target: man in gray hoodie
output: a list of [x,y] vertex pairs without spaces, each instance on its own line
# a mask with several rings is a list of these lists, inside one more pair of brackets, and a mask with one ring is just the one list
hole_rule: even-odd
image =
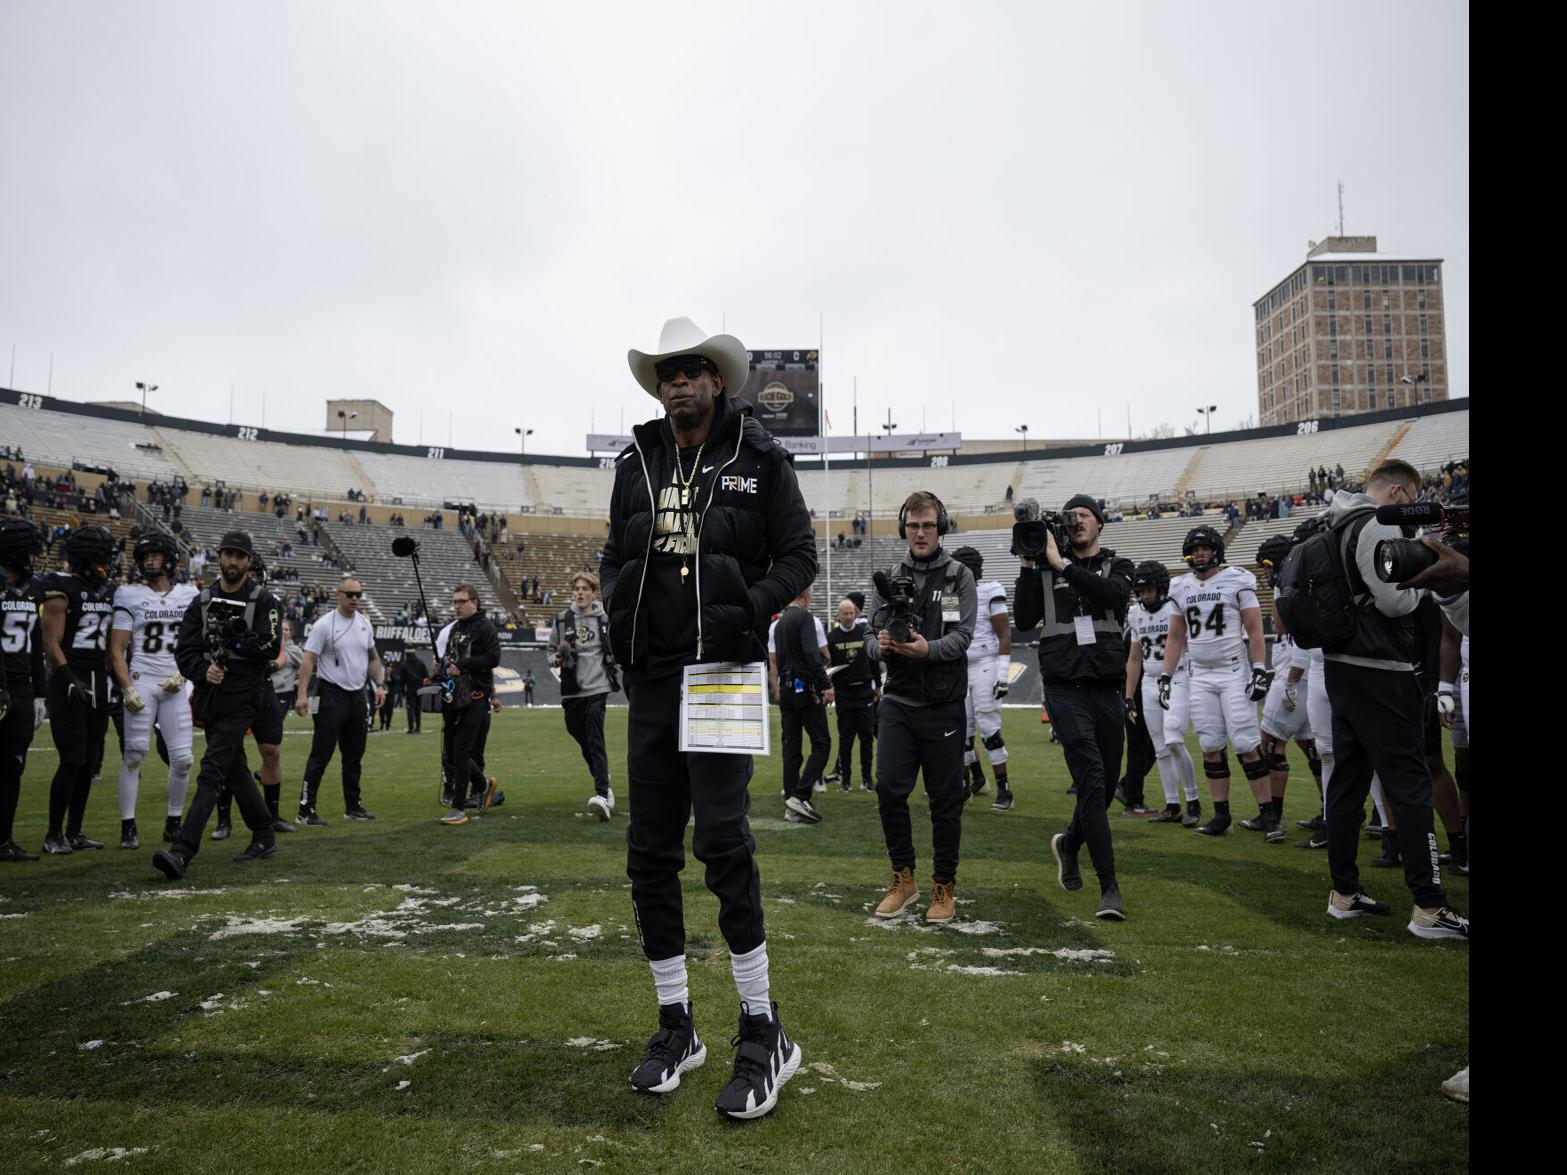
[[607,637],[607,615],[598,600],[599,580],[591,572],[581,571],[572,576],[572,604],[556,617],[550,636],[552,663],[559,672],[563,708],[567,730],[578,743],[594,782],[595,793],[587,802],[587,811],[602,822],[609,821],[615,804],[604,741],[605,713],[608,693],[619,690],[616,668]]
[[1449,907],[1440,880],[1437,841],[1433,831],[1431,777],[1424,753],[1422,723],[1423,701],[1415,668],[1417,631],[1413,616],[1422,593],[1383,582],[1374,571],[1377,542],[1402,537],[1400,528],[1376,521],[1376,507],[1412,503],[1421,489],[1421,475],[1407,462],[1388,459],[1372,470],[1364,493],[1337,492],[1328,510],[1329,522],[1345,556],[1344,567],[1355,602],[1355,633],[1345,646],[1324,654],[1324,680],[1332,712],[1332,743],[1336,759],[1326,798],[1328,853],[1333,885],[1328,912],[1339,919],[1390,912],[1388,906],[1361,893],[1356,857],[1363,804],[1375,773],[1397,823],[1396,833],[1414,906],[1407,929],[1421,938],[1468,938],[1468,920]]

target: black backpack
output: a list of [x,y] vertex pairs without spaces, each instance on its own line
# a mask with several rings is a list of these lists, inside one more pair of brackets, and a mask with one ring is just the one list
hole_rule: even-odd
[[1293,548],[1280,569],[1275,590],[1276,608],[1289,634],[1300,647],[1334,653],[1343,651],[1351,644],[1356,632],[1356,615],[1365,594],[1355,592],[1349,571],[1350,548],[1359,532],[1359,524],[1372,515],[1371,507],[1352,511],[1331,525],[1325,525]]

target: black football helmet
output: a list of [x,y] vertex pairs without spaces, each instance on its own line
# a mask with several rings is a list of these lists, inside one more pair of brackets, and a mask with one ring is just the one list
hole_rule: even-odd
[[72,532],[65,540],[64,549],[67,564],[71,571],[95,583],[105,583],[112,575],[119,562],[120,554],[118,543],[106,528],[97,524],[87,524]]
[[1256,562],[1266,573],[1270,583],[1276,582],[1278,574],[1286,558],[1295,545],[1294,541],[1287,535],[1275,535],[1262,542],[1257,553]]
[[976,582],[981,578],[983,570],[983,558],[980,552],[971,546],[964,546],[953,551],[951,556],[954,560],[967,566],[973,574]]
[[267,581],[266,570],[266,565],[260,552],[252,553],[251,561],[247,570],[248,577],[260,585],[264,585]]
[[[133,562],[140,576],[145,580],[152,574],[158,574],[172,578],[177,568],[179,553],[177,545],[170,536],[160,531],[152,531],[140,536],[133,549]],[[156,552],[164,557],[161,569],[155,573],[149,572],[144,563],[145,557]]]
[[1168,597],[1170,582],[1170,575],[1165,565],[1157,561],[1144,561],[1137,566],[1132,581],[1133,594],[1140,599],[1140,592],[1146,588],[1152,588],[1156,594],[1156,600],[1150,607],[1154,609],[1160,608]]
[[14,518],[0,523],[0,566],[17,573],[24,580],[33,574],[33,558],[44,551],[43,536],[34,524],[26,519]]
[[[1212,526],[1200,525],[1190,530],[1184,540],[1182,550],[1183,560],[1196,572],[1206,571],[1224,562],[1224,546],[1222,538]],[[1212,551],[1211,558],[1200,565],[1194,561],[1194,549],[1200,546],[1208,546]]]

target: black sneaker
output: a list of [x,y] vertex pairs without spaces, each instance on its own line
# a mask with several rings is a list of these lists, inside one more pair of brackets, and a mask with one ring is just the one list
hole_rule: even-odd
[[822,777],[822,782],[826,784],[841,783],[841,771],[835,771]]
[[1057,833],[1051,839],[1050,848],[1058,867],[1058,882],[1065,891],[1072,892],[1082,889],[1083,883],[1075,852],[1069,852],[1065,849],[1066,833]]
[[12,839],[0,844],[0,862],[26,862],[39,860],[39,856],[24,850]]
[[351,821],[366,822],[375,820],[375,816],[368,812],[362,805],[345,811],[344,818]]
[[1117,885],[1111,885],[1102,892],[1100,903],[1096,911],[1096,917],[1100,919],[1120,922],[1126,920],[1126,914],[1124,904]]
[[73,851],[81,851],[100,850],[104,848],[104,844],[88,837],[80,832],[68,834],[68,840]]
[[1450,872],[1455,876],[1470,877],[1470,866],[1467,859],[1462,863],[1458,863],[1451,866]]
[[1315,832],[1323,830],[1325,826],[1325,822],[1322,816],[1319,814],[1307,820],[1298,820],[1296,823],[1297,828],[1308,831]]
[[998,790],[998,795],[992,805],[992,811],[1007,811],[1012,809],[1014,802],[1013,794],[1010,789],[1003,788]]
[[165,822],[162,840],[167,843],[172,843],[179,832],[181,827],[181,818],[176,816],[167,816]]
[[296,819],[296,824],[314,828],[326,827],[326,823],[313,808],[301,808]]
[[839,790],[843,793],[851,793],[854,789],[851,781],[845,780],[839,781]]
[[172,849],[159,849],[153,854],[152,864],[170,880],[178,880],[183,879],[186,873],[188,862],[181,854]]
[[1364,831],[1365,839],[1378,840],[1382,839],[1382,834],[1384,830],[1384,826],[1375,822],[1365,824]]
[[1337,919],[1349,919],[1367,915],[1384,916],[1390,913],[1390,908],[1387,903],[1377,901],[1362,893],[1358,892],[1352,895],[1344,895],[1332,889],[1327,913]]
[[1456,938],[1469,941],[1469,925],[1467,919],[1451,908],[1425,909],[1415,906],[1407,928],[1416,936],[1429,939]]
[[1199,801],[1193,800],[1187,802],[1185,814],[1181,822],[1184,827],[1196,827],[1202,819],[1202,809]]
[[293,833],[298,831],[296,825],[278,816],[272,816],[271,825],[274,831],[278,833]]
[[630,1080],[632,1088],[642,1093],[661,1094],[671,1092],[680,1086],[682,1074],[698,1068],[705,1062],[707,1049],[695,1033],[689,1004],[660,1005],[659,1014],[660,1028],[648,1042],[643,1060],[635,1069]]
[[1223,835],[1227,832],[1232,823],[1231,816],[1226,813],[1215,813],[1208,823],[1197,828],[1196,832],[1201,835],[1216,837]]
[[765,1014],[741,1015],[738,1034],[731,1042],[736,1052],[732,1079],[715,1100],[715,1110],[733,1119],[750,1120],[762,1117],[775,1107],[779,1092],[799,1068],[802,1056],[800,1047],[786,1036],[777,1018],[778,1003],[773,1001],[771,1019]]
[[1183,819],[1183,814],[1179,803],[1168,805],[1161,811],[1149,818],[1148,823],[1181,823]]
[[1113,797],[1115,801],[1129,807],[1131,803],[1128,793],[1123,783],[1118,783],[1114,790]]
[[1140,817],[1145,818],[1157,814],[1158,810],[1151,807],[1142,802],[1127,806],[1123,814],[1130,817]]
[[42,845],[44,853],[54,855],[69,855],[73,850],[71,844],[63,835],[46,835]]
[[1317,850],[1326,848],[1328,843],[1326,829],[1316,831],[1306,839],[1296,842],[1295,847],[1304,849]]
[[440,802],[442,806],[449,809],[453,807],[453,794],[450,790],[442,791]]
[[1402,868],[1402,858],[1396,842],[1390,837],[1384,838],[1382,852],[1370,862],[1372,868]]
[[1247,831],[1265,831],[1267,826],[1267,819],[1271,814],[1271,809],[1259,809],[1257,816],[1236,822],[1236,826]]
[[1285,836],[1285,831],[1277,816],[1270,810],[1263,814],[1265,841],[1269,843],[1281,843]]
[[214,828],[209,838],[214,841],[222,841],[228,839],[232,833],[232,824],[228,821],[219,821]]
[[821,823],[822,815],[810,804],[809,800],[799,797],[791,796],[785,803],[786,811],[797,814],[804,823]]
[[122,819],[120,845],[121,849],[136,849],[140,847],[137,826],[135,819]]
[[272,856],[277,850],[275,838],[263,841],[259,836],[254,836],[249,845],[241,852],[235,855],[232,859],[237,863],[243,863],[261,859]]

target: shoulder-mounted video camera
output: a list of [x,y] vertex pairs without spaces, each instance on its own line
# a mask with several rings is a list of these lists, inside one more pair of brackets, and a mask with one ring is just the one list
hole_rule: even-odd
[[897,574],[890,577],[885,573],[878,571],[872,576],[876,589],[885,602],[872,615],[872,625],[878,630],[886,630],[893,643],[905,643],[920,632],[920,614],[915,602],[915,586],[912,576]]
[[[1467,557],[1469,553],[1470,508],[1467,502],[1448,507],[1427,501],[1404,505],[1396,504],[1377,508],[1376,521],[1386,524],[1425,528],[1429,536]],[[1374,565],[1378,578],[1385,583],[1403,583],[1437,562],[1438,555],[1417,539],[1399,538],[1379,541],[1376,546]]]
[[205,613],[204,642],[214,663],[224,667],[234,654],[244,655],[252,652],[258,642],[245,616],[247,604],[243,601],[213,597]]
[[1040,560],[1047,549],[1047,535],[1054,535],[1057,550],[1064,556],[1070,548],[1070,541],[1066,533],[1063,516],[1057,512],[1042,510],[1037,500],[1033,498],[1018,499],[1014,506],[1014,523],[1010,553],[1021,559]]

